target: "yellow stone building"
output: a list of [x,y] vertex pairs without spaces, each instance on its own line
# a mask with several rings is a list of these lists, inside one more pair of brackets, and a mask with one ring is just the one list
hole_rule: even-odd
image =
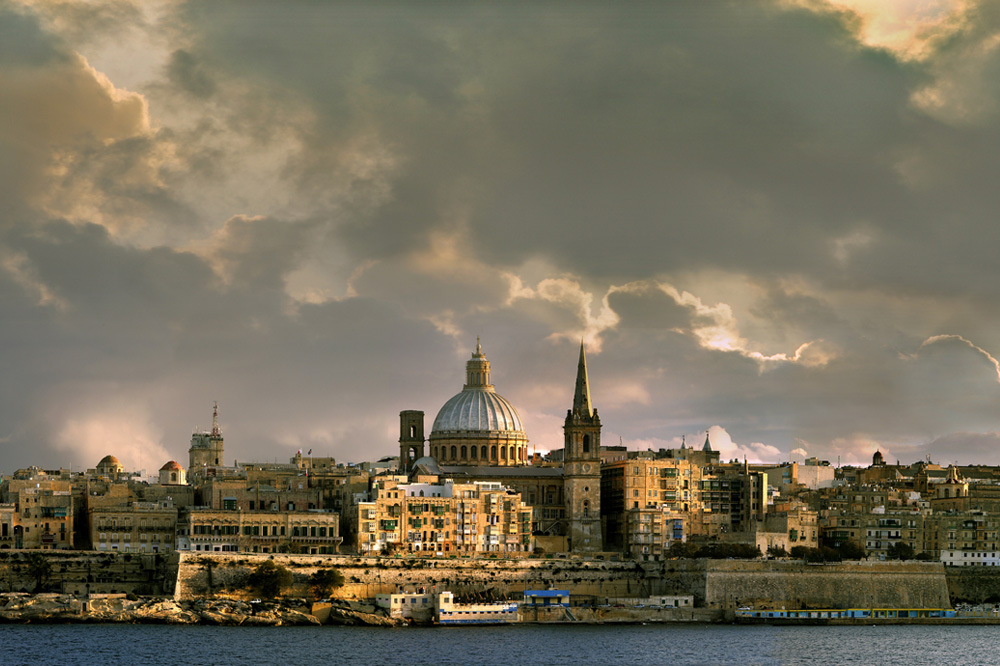
[[220,510],[207,508],[194,508],[182,513],[177,529],[177,551],[327,554],[337,554],[343,540],[339,531],[339,514],[323,511],[269,511]]
[[473,556],[495,553],[507,558],[532,553],[531,507],[524,505],[519,494],[495,482],[456,483],[446,480],[440,483],[409,483],[387,482],[377,490],[377,498],[358,505],[358,549],[363,554],[388,553],[419,553],[426,556],[460,555]]
[[99,506],[91,508],[89,512],[90,524],[90,540],[94,550],[109,552],[138,553],[166,553],[173,552],[178,511],[170,499],[156,502],[133,502],[126,506]]

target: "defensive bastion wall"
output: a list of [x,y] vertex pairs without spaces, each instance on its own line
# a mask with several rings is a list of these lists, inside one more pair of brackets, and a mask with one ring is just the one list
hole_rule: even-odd
[[940,563],[908,562],[855,562],[815,565],[789,561],[744,561],[729,560],[710,563],[706,576],[706,605],[724,607],[748,605],[794,608],[939,608],[951,606],[944,566]]
[[693,595],[698,607],[729,608],[744,605],[783,607],[950,607],[944,567],[940,563],[896,562],[871,562],[811,565],[796,561],[679,560],[656,563],[644,563],[570,559],[487,560],[384,558],[345,556],[312,556],[203,553],[182,553],[180,559],[175,599],[187,599],[235,590],[256,565],[270,558],[296,573],[302,594],[304,579],[318,569],[332,567],[341,571],[347,584],[335,594],[341,598],[371,599],[376,593],[431,586],[471,595],[519,596],[525,589],[566,588],[575,596],[610,603],[619,598],[661,595]]

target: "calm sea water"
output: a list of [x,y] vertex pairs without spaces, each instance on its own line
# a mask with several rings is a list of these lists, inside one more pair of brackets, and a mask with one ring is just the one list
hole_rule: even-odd
[[383,629],[344,627],[260,628],[134,625],[0,625],[0,666],[128,664],[137,666],[182,665],[280,665],[295,666],[353,663],[417,666],[542,664],[547,665],[745,665],[778,666],[809,665],[890,665],[998,664],[1000,628],[987,626],[896,626],[796,627],[689,625],[455,627]]

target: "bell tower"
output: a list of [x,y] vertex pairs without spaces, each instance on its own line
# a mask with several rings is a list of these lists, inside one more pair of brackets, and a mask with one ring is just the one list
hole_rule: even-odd
[[409,474],[414,461],[425,456],[424,419],[424,412],[416,410],[405,410],[400,413],[400,434],[399,443],[400,447],[399,462],[399,471],[404,474]]
[[572,409],[568,410],[564,426],[564,493],[568,523],[568,551],[573,552],[595,552],[603,550],[603,543],[600,513],[600,494],[601,472],[600,446],[601,424],[597,411],[591,404],[585,349],[582,340]]
[[189,462],[188,473],[193,476],[202,473],[206,467],[218,467],[224,465],[224,440],[219,423],[218,412],[218,405],[216,401],[213,406],[212,427],[210,432],[195,432],[192,436],[189,452]]

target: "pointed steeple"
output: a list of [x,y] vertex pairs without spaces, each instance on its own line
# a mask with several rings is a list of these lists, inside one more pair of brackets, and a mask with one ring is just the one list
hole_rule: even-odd
[[707,430],[706,435],[706,439],[702,451],[705,452],[712,452],[712,448],[711,448],[709,432]]
[[581,339],[580,355],[572,410],[574,415],[586,416],[588,418],[593,416],[593,412],[591,401],[584,343]]
[[686,450],[686,436],[684,435],[682,435],[682,443],[681,450]]

